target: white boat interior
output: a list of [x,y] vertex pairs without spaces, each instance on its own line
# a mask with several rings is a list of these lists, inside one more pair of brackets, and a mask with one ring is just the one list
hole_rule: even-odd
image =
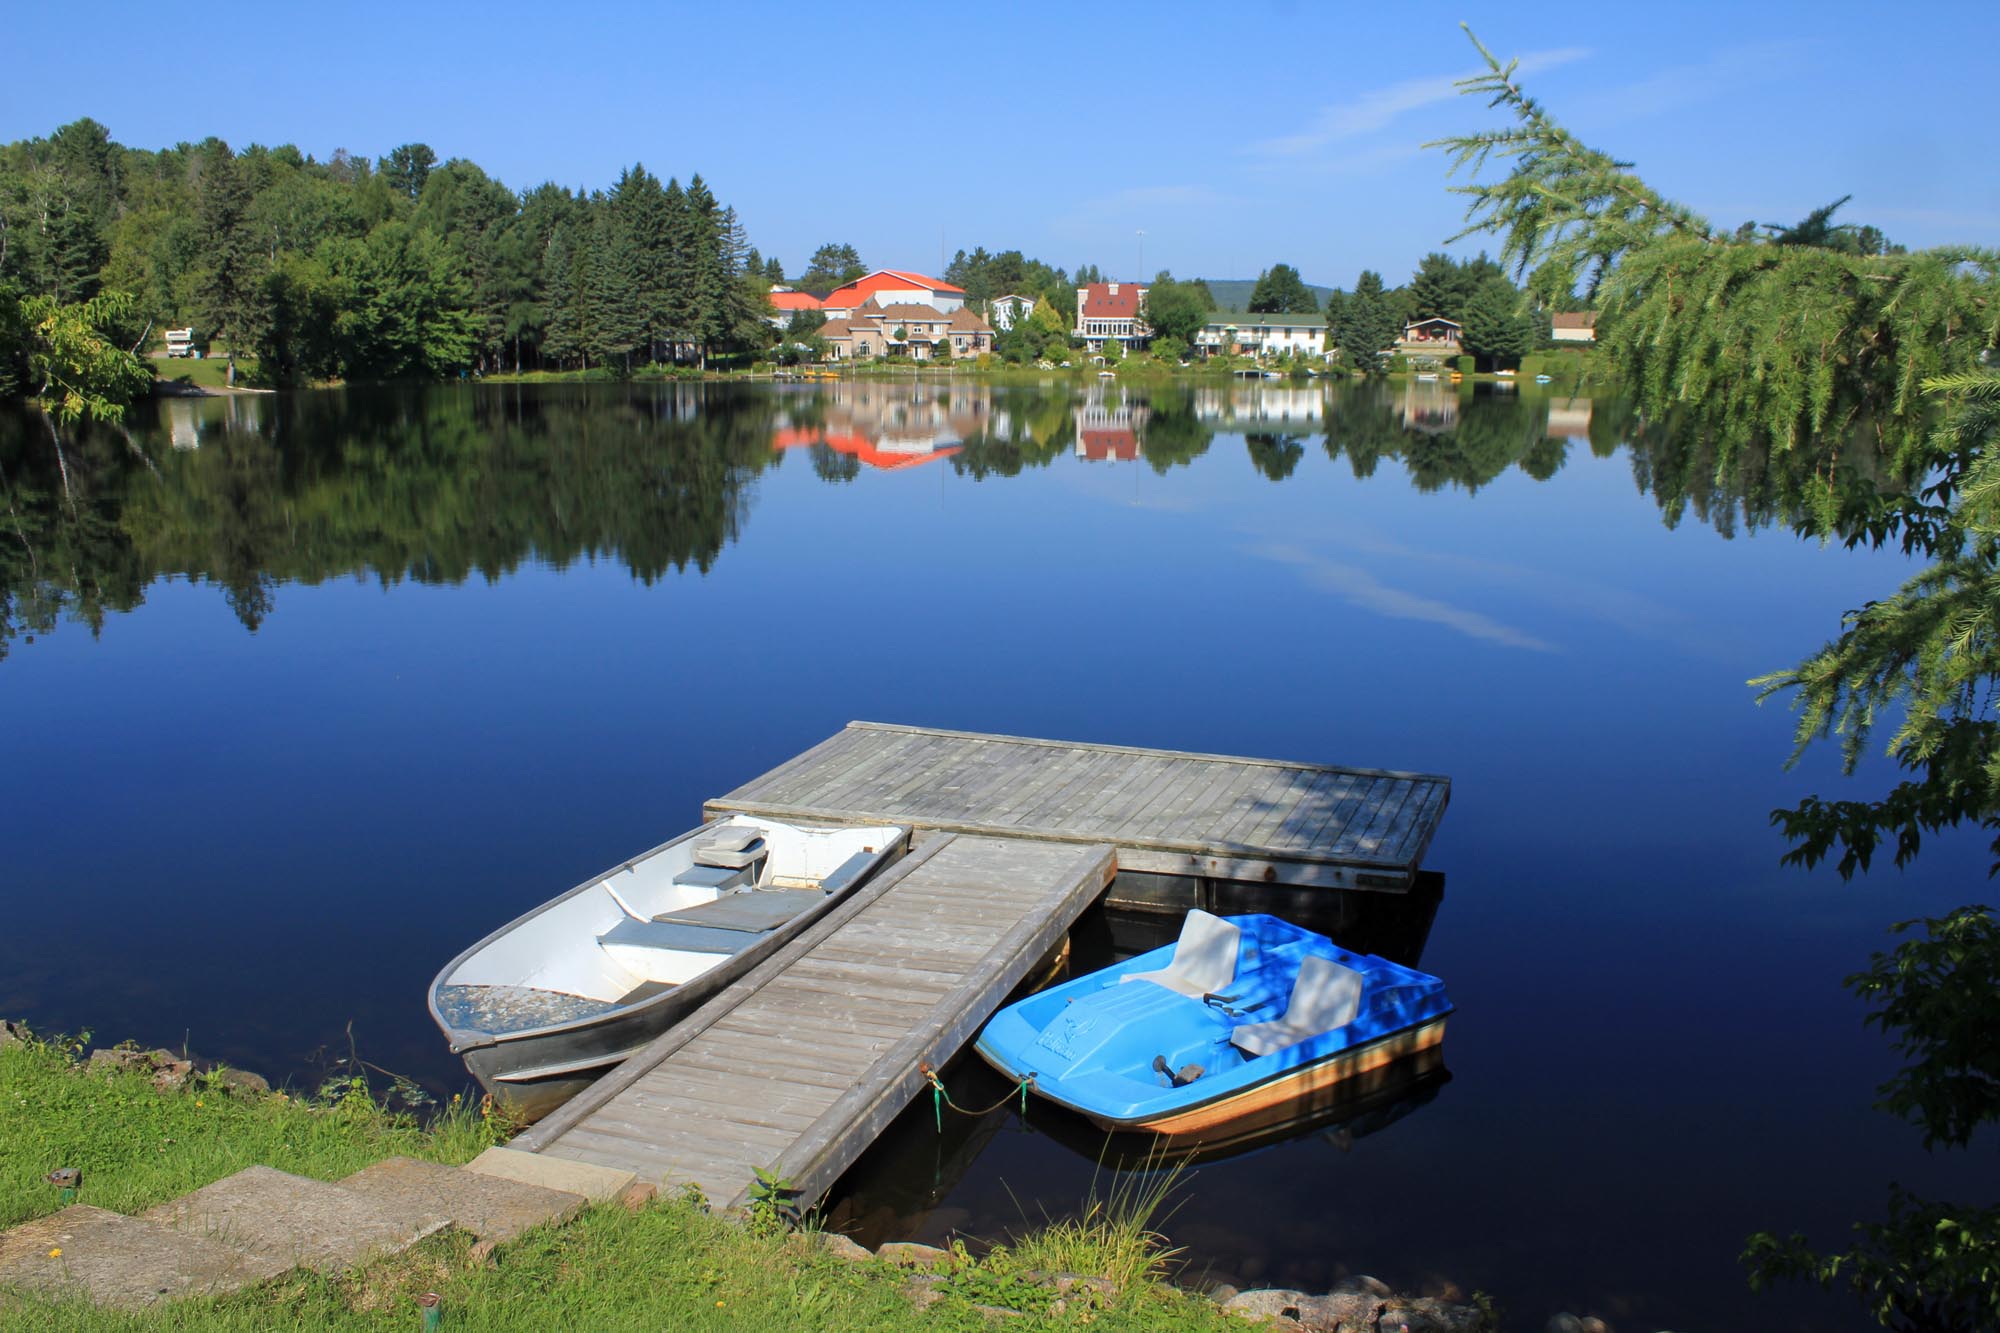
[[796,917],[857,883],[907,831],[897,826],[814,828],[738,814],[697,829],[589,881],[512,923],[467,954],[436,983],[437,1012],[453,1029],[496,1034],[571,1022],[634,1004],[694,979],[758,944]]

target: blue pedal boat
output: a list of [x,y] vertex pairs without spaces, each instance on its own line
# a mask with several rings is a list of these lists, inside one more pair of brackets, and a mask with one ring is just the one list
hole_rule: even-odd
[[1326,938],[1267,914],[1220,917],[1196,909],[1188,914],[1178,942],[1032,995],[1000,1010],[981,1033],[975,1049],[1009,1079],[1028,1080],[1032,1091],[1111,1130],[1143,1130],[1187,1139],[1236,1132],[1245,1121],[1309,1116],[1317,1102],[1335,1100],[1349,1081],[1441,1044],[1451,1003],[1440,979],[1379,957],[1345,951]]

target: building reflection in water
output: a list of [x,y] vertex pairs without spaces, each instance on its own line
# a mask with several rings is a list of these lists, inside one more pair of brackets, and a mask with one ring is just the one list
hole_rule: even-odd
[[1456,428],[1459,415],[1459,394],[1456,388],[1436,380],[1424,381],[1411,380],[1404,386],[1398,406],[1398,414],[1405,429],[1432,435],[1450,432]]
[[1549,401],[1546,433],[1549,438],[1588,440],[1593,404],[1590,398],[1551,397]]
[[799,410],[780,412],[773,440],[774,451],[820,444],[870,467],[888,470],[923,464],[959,453],[966,441],[990,429],[992,413],[991,394],[988,388],[916,383],[853,381],[827,387],[801,402]]
[[1202,387],[1195,390],[1193,407],[1196,418],[1221,430],[1263,432],[1295,435],[1322,431],[1327,414],[1327,393],[1324,387],[1266,387],[1260,384],[1228,387]]
[[1134,397],[1121,387],[1108,388],[1101,384],[1093,387],[1072,410],[1076,438],[1075,455],[1089,461],[1138,461],[1142,456],[1142,437],[1145,424],[1151,413],[1146,399]]

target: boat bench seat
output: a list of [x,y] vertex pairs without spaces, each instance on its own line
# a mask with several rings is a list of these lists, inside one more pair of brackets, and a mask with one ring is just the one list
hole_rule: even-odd
[[627,918],[596,939],[600,945],[647,948],[695,953],[733,955],[754,944],[762,932],[675,923],[670,921],[643,921]]
[[837,894],[848,888],[876,859],[876,852],[861,852],[849,857],[820,881],[820,891],[827,895]]

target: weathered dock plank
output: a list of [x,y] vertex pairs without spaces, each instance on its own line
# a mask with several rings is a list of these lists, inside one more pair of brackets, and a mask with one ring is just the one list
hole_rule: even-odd
[[[816,1200],[925,1084],[920,1068],[941,1066],[963,1045],[1107,886],[1116,868],[1109,845],[947,835],[934,837],[604,1079],[513,1142],[517,1148],[631,1170],[663,1185],[695,1184],[717,1206],[743,1206],[760,1167],[784,1176],[807,1202]],[[960,900],[979,905],[975,915],[950,909]],[[829,746],[821,752],[856,759],[848,749]]]
[[1443,776],[856,722],[808,751],[809,762],[791,761],[706,804],[710,817],[735,812],[829,823],[907,823],[924,831],[1115,847],[1120,869],[1203,878],[1396,891],[1409,888],[1449,801],[1450,781]]

